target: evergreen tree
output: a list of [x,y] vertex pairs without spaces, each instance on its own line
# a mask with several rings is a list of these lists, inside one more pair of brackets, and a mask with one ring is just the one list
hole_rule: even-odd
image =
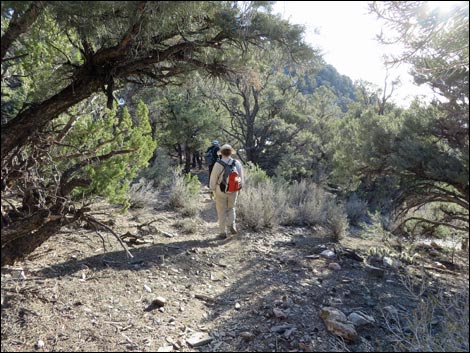
[[[454,11],[444,14],[427,7],[426,2],[373,2],[372,9],[379,17],[387,20],[399,36],[388,41],[401,41],[407,49],[402,57],[394,58],[395,62],[405,61],[413,65],[412,73],[418,83],[430,85],[442,98],[427,105],[416,102],[406,111],[396,109],[384,114],[367,107],[359,107],[349,113],[342,130],[342,136],[348,136],[336,152],[337,174],[343,178],[347,175],[345,170],[349,170],[356,180],[351,181],[361,182],[388,178],[392,189],[397,192],[394,200],[400,215],[406,216],[405,223],[411,222],[415,231],[417,226],[445,227],[461,231],[469,231],[469,149],[468,130],[469,126],[468,51],[468,3],[462,2],[455,6]],[[358,158],[350,158],[351,154]]]
[[[70,198],[80,190],[82,195],[102,194],[125,203],[125,190],[135,172],[145,165],[154,147],[145,117],[146,109],[142,106],[133,113],[133,122],[127,109],[114,113],[115,91],[128,82],[144,85],[165,85],[181,81],[190,71],[199,70],[210,76],[223,76],[240,60],[242,52],[254,45],[261,46],[275,43],[293,55],[308,48],[300,39],[302,27],[293,26],[270,13],[268,2],[134,2],[130,1],[110,2],[93,1],[85,2],[12,2],[2,2],[2,127],[1,132],[2,192],[15,187],[22,199],[22,208],[6,210],[7,205],[2,202],[2,264],[9,264],[28,254],[63,226],[80,218],[85,219],[87,208],[77,208]],[[104,98],[109,111],[105,113],[95,104]]]

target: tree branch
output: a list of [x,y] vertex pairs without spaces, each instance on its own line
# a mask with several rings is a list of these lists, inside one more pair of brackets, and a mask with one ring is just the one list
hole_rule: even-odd
[[[5,55],[15,40],[17,40],[19,36],[27,31],[37,19],[39,15],[43,10],[46,5],[43,1],[38,1],[36,2],[32,2],[28,9],[27,9],[23,15],[19,16],[13,16],[4,34],[1,38],[1,62],[3,63]],[[17,12],[14,13],[17,15]]]
[[134,257],[127,248],[120,237],[109,227],[95,219],[95,218],[88,215],[84,217],[84,220],[92,224],[93,225],[99,225],[99,226],[104,228],[113,234],[113,235],[119,242],[121,246],[122,246],[126,253],[129,258],[133,258]]

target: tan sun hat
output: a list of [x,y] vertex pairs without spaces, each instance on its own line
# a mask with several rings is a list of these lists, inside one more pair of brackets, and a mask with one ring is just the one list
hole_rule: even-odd
[[231,154],[236,154],[236,151],[228,144],[226,144],[221,147],[220,148],[220,152],[222,152],[224,150],[230,150],[231,152]]

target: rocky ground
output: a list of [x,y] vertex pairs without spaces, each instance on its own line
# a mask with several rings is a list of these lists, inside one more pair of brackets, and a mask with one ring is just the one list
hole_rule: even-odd
[[183,221],[179,214],[165,208],[163,199],[155,208],[134,209],[123,215],[117,209],[101,204],[96,210],[97,216],[124,237],[133,257],[129,258],[112,234],[104,229],[99,230],[76,228],[66,229],[39,248],[24,262],[2,269],[2,332],[1,351],[294,351],[392,351],[395,338],[388,329],[405,321],[419,305],[420,300],[406,289],[404,278],[424,279],[431,291],[445,283],[448,295],[454,295],[460,282],[468,283],[468,270],[461,266],[436,266],[436,257],[450,258],[444,250],[426,249],[438,254],[427,263],[423,273],[418,266],[394,262],[386,256],[368,257],[370,247],[381,244],[350,237],[343,240],[341,244],[332,243],[320,229],[302,228],[280,228],[272,231],[254,232],[241,228],[240,234],[225,240],[218,240],[215,207],[206,191],[200,194],[200,217]]

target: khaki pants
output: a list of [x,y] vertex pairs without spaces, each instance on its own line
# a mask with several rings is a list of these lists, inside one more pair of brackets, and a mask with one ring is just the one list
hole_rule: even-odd
[[226,226],[232,226],[235,228],[236,213],[235,210],[236,201],[237,201],[238,192],[228,193],[224,193],[221,191],[219,186],[217,186],[215,198],[220,233],[226,233]]

